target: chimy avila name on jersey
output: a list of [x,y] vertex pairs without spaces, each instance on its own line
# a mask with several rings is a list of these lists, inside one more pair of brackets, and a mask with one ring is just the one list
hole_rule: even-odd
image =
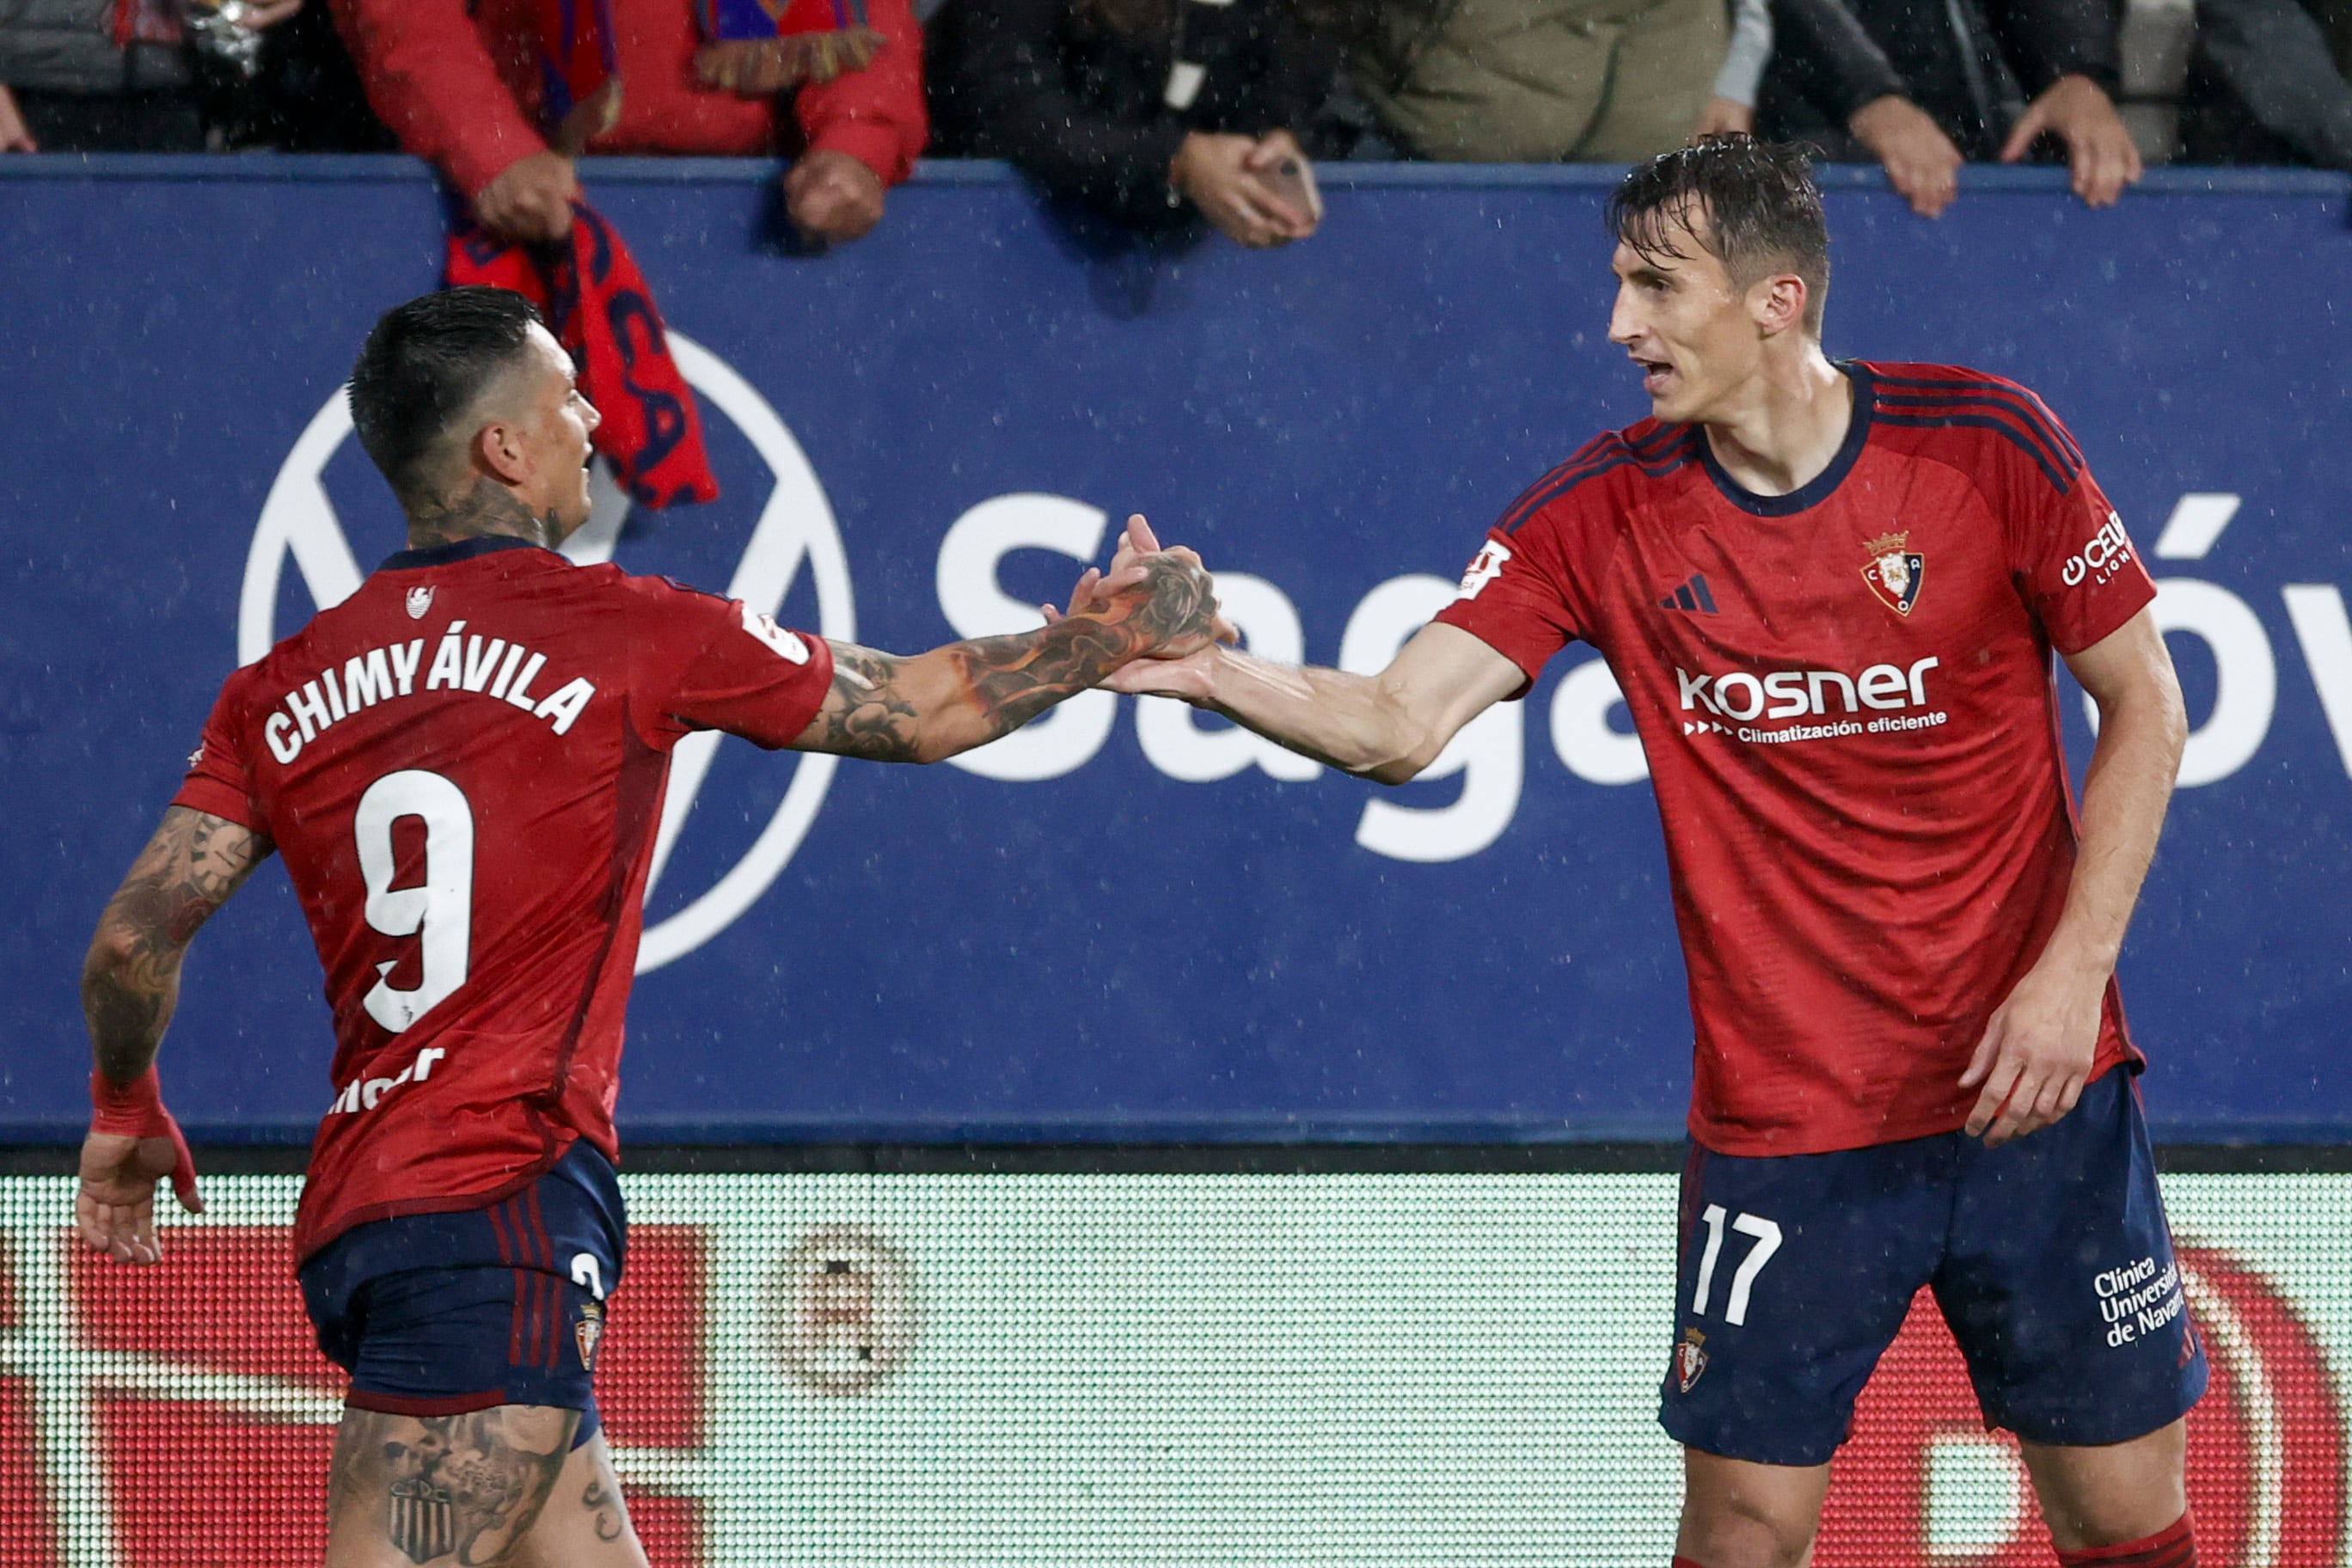
[[[553,733],[565,734],[595,693],[593,683],[578,677],[538,697],[547,656],[501,638],[463,634],[467,622],[457,619],[442,633],[428,668],[423,666],[426,637],[388,644],[356,655],[285,693],[264,723],[263,733],[272,754],[280,764],[291,764],[309,742],[337,721],[379,703],[441,690],[480,694],[550,721]],[[425,668],[424,682],[417,684],[419,668]]]

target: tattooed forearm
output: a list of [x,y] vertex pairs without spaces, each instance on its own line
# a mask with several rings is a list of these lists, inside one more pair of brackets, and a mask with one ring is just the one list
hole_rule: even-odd
[[1015,730],[1059,701],[1094,687],[1122,665],[1147,654],[1171,654],[1204,645],[1216,635],[1217,608],[1207,573],[1187,560],[1159,554],[1140,562],[1142,577],[1096,605],[1031,633],[969,640],[907,659],[844,643],[833,644],[836,672],[826,701],[799,742],[802,747],[888,762],[931,762],[987,742]]
[[564,538],[561,521],[553,509],[535,516],[510,489],[486,477],[478,477],[471,489],[457,498],[410,502],[407,507],[409,547],[426,548],[472,537],[500,536],[521,538],[552,550]]
[[1099,610],[1063,619],[1034,634],[972,640],[945,649],[961,666],[985,742],[1011,731],[1069,696],[1092,688],[1121,666],[1146,653],[1181,651],[1205,644],[1216,636],[1217,606],[1208,574],[1188,560],[1162,553],[1141,561],[1143,581],[1112,595]]
[[84,965],[80,992],[99,1070],[118,1083],[136,1079],[150,1065],[176,1002],[182,960],[196,931],[273,849],[268,838],[239,826],[185,807],[171,807],[101,916]]
[[519,1548],[545,1505],[569,1451],[579,1412],[548,1407],[500,1407],[453,1416],[413,1417],[347,1408],[339,1437],[330,1495],[338,1530],[355,1529],[372,1514],[373,1533],[415,1563],[451,1560],[466,1568],[487,1568],[517,1561]]
[[953,646],[948,651],[961,668],[987,740],[1012,731],[1066,698],[1089,689],[1137,655],[1143,642],[1125,626],[1074,616],[1029,636],[984,638]]
[[835,643],[835,678],[826,700],[802,742],[812,749],[887,762],[919,762],[920,716],[914,702],[899,688],[903,661],[887,654],[845,643]]

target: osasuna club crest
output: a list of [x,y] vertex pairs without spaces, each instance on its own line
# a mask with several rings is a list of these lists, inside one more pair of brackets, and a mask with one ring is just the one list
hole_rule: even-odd
[[1685,1329],[1683,1340],[1675,1346],[1674,1371],[1681,1393],[1688,1394],[1708,1365],[1708,1358],[1703,1348],[1706,1334],[1696,1329]]
[[574,1324],[575,1339],[583,1368],[593,1373],[595,1363],[595,1356],[603,1331],[602,1310],[595,1301],[582,1302],[582,1318]]
[[1864,547],[1871,560],[1860,569],[1864,581],[1877,597],[1898,615],[1907,616],[1919,596],[1924,569],[1924,556],[1907,549],[1908,532],[1895,532],[1868,542]]

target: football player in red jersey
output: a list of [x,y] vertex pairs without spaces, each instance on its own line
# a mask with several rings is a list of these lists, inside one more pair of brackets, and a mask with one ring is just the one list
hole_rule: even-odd
[[1189,552],[1139,549],[1139,519],[1106,575],[1080,579],[1085,611],[1029,634],[959,642],[908,658],[792,633],[743,605],[552,553],[589,516],[586,466],[598,414],[577,393],[571,363],[520,295],[474,288],[423,297],[386,314],[362,352],[350,389],[355,429],[408,515],[409,541],[353,594],[226,682],[183,787],[101,918],[82,976],[97,1111],[81,1155],[80,1238],[129,1264],[157,1260],[153,1184],[168,1174],[189,1209],[200,1208],[185,1143],[160,1100],[153,1064],[192,937],[271,852],[281,854],[321,957],[336,1031],[335,1098],[315,1140],[295,1231],[299,1273],[322,1350],[352,1373],[330,1488],[330,1568],[406,1568],[431,1563],[644,1565],[598,1426],[591,1382],[608,1289],[621,1279],[625,1246],[612,1119],[625,1005],[671,747],[690,731],[720,729],[762,744],[899,762],[932,762],[999,737],[1142,655],[1182,655],[1223,634],[1206,575]]
[[[2069,434],[2034,395],[2001,378],[1948,366],[1831,362],[1819,340],[1828,275],[1827,226],[1802,153],[1736,137],[1711,140],[1634,168],[1612,200],[1617,295],[1609,332],[1641,369],[1654,417],[1594,440],[1527,492],[1487,535],[1452,604],[1375,677],[1277,666],[1223,647],[1123,667],[1108,686],[1186,699],[1333,766],[1392,784],[1412,778],[1489,704],[1525,695],[1550,655],[1579,638],[1607,658],[1642,738],[1664,824],[1696,1035],[1675,1326],[1661,1420],[1687,1455],[1677,1563],[1702,1568],[1779,1568],[1805,1562],[1854,1397],[1921,1288],[1933,1289],[1964,1352],[1988,1423],[2015,1431],[2062,1560],[2179,1568],[2195,1560],[2184,1487],[2184,1415],[2205,1384],[2156,1183],[2113,966],[2161,826],[2185,736],[2182,699],[2149,606],[2155,590]],[[2077,822],[2055,718],[2053,649],[2096,702],[2101,723]]]

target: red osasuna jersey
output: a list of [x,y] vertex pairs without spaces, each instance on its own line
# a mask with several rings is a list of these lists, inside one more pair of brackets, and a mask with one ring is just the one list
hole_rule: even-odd
[[[2071,437],[2036,396],[2009,381],[1949,366],[1853,363],[1853,425],[1827,471],[1787,497],[1750,495],[1721,470],[1700,427],[1646,421],[1591,442],[1510,507],[1466,572],[1458,599],[1436,618],[1482,638],[1533,677],[1571,638],[1598,647],[1618,681],[1645,752],[1663,822],[1696,1035],[1691,1137],[1731,1155],[1819,1152],[1949,1131],[1962,1125],[1976,1096],[1958,1083],[1990,1016],[2039,954],[2061,915],[2077,842],[2055,702],[2052,648],[2074,654],[2109,636],[2151,601],[2155,589]],[[2105,998],[2094,1072],[2138,1061],[2112,982]]]
[[480,539],[393,556],[351,596],[226,680],[176,804],[235,821],[274,838],[312,931],[336,1030],[332,1099],[315,1140],[294,1237],[301,1258],[356,1223],[489,1205],[522,1187],[583,1137],[617,1159],[612,1114],[644,892],[674,743],[695,730],[719,728],[772,749],[799,736],[829,689],[834,660],[823,639],[795,636],[742,605],[607,566],[581,567],[518,540]]

